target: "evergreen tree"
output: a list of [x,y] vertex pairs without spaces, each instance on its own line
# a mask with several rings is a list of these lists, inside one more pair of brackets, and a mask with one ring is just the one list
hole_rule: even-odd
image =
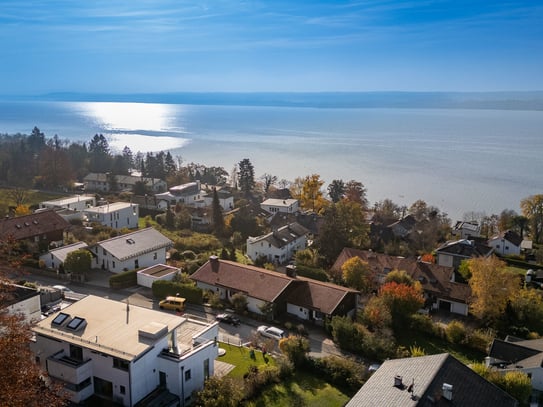
[[238,182],[240,190],[248,196],[255,187],[254,168],[249,159],[246,158],[239,162],[238,167]]
[[213,188],[212,212],[213,225],[214,233],[220,237],[224,232],[225,227],[223,214],[218,195],[216,188]]

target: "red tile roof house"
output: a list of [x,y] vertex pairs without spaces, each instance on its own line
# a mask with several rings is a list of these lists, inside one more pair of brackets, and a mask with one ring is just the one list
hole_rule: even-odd
[[31,242],[38,245],[43,250],[48,249],[52,242],[57,246],[61,246],[63,242],[64,231],[69,228],[70,224],[53,210],[49,210],[41,212],[13,218],[5,218],[0,221],[0,241],[4,241],[10,239],[17,241],[24,241]]
[[248,303],[247,307],[250,312],[257,314],[264,315],[263,308],[271,302],[275,305],[273,315],[267,315],[272,318],[286,314],[318,324],[323,324],[325,317],[330,317],[336,315],[353,315],[358,301],[359,291],[348,288],[302,277],[290,276],[281,273],[230,261],[222,260],[215,256],[211,256],[209,261],[190,276],[196,282],[198,287],[218,293],[221,299],[228,300],[236,293],[242,293],[247,297]]
[[377,277],[378,284],[382,284],[387,274],[393,270],[403,270],[415,280],[421,283],[429,307],[434,310],[441,310],[467,316],[469,311],[468,304],[471,293],[470,287],[466,284],[454,282],[454,272],[452,268],[419,261],[414,258],[407,258],[383,254],[370,251],[348,248],[344,248],[330,270],[335,274],[341,273],[341,267],[345,261],[356,256],[367,262]]

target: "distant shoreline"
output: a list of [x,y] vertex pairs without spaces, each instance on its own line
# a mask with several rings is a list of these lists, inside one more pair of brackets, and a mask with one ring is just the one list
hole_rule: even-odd
[[522,110],[543,111],[543,91],[505,91],[503,92],[302,92],[256,92],[252,93],[230,92],[188,92],[166,93],[141,93],[119,94],[97,93],[59,92],[31,96],[0,95],[0,100],[9,101],[110,102],[156,103],[165,104],[213,105],[269,107],[332,108],[422,108],[467,109]]

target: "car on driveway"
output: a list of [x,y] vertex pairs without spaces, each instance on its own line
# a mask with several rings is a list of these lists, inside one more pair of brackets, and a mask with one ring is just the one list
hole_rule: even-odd
[[221,313],[216,316],[216,320],[220,322],[223,322],[236,326],[240,324],[240,319],[233,315],[229,313]]
[[257,332],[262,336],[274,339],[279,340],[286,337],[286,335],[284,331],[280,329],[279,328],[262,325],[257,328]]
[[61,285],[55,285],[51,288],[53,288],[62,292],[63,293],[71,293],[74,291],[69,288],[65,286]]

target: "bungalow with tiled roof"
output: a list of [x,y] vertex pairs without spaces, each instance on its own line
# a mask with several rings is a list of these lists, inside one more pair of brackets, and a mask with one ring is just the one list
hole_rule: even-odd
[[488,381],[464,364],[449,354],[445,353],[435,355],[389,360],[385,361],[372,375],[350,401],[345,406],[350,407],[399,406],[405,407],[456,406],[501,407],[514,407],[519,406],[517,400],[501,389]]
[[[158,193],[166,190],[167,186],[166,182],[157,178],[152,178],[130,175],[115,175],[115,182],[118,189],[122,191],[133,191],[133,190],[137,182],[143,182],[150,191],[154,193]],[[85,186],[85,190],[90,191],[109,192],[111,188],[110,174],[100,173],[89,173],[83,180]]]
[[265,235],[247,238],[247,256],[255,262],[258,258],[265,257],[267,261],[277,264],[283,264],[292,258],[296,251],[306,249],[309,230],[295,222],[279,228],[276,230]]
[[463,260],[480,257],[487,257],[491,255],[493,251],[492,247],[487,246],[474,240],[461,239],[456,241],[448,241],[437,249],[436,250],[437,264],[447,267],[451,267],[457,270]]
[[508,230],[493,237],[488,240],[488,246],[492,247],[495,253],[499,255],[505,256],[510,255],[520,255],[521,251],[521,245],[523,241],[522,237],[515,232],[510,230]]
[[63,244],[64,231],[71,225],[53,210],[46,210],[28,215],[11,218],[5,218],[0,220],[0,241],[11,239],[18,241],[24,241],[33,242],[43,248],[47,248],[52,244],[59,246]]
[[339,315],[347,315],[353,313],[356,308],[359,292],[348,288],[301,277],[292,276],[252,266],[225,260],[213,256],[206,263],[190,276],[196,282],[198,287],[216,292],[222,300],[230,300],[234,294],[241,293],[247,297],[248,311],[258,314],[264,314],[263,310],[271,303],[274,307],[274,313],[273,317],[287,313],[302,319],[318,323],[328,316]]
[[40,255],[40,260],[46,268],[56,270],[62,270],[63,266],[68,254],[76,250],[81,249],[85,249],[89,246],[84,242],[80,241],[69,245],[63,246],[59,248],[53,249],[44,254]]
[[403,270],[414,280],[420,282],[424,292],[427,307],[434,310],[441,310],[463,315],[468,315],[468,303],[471,293],[470,287],[466,284],[459,283],[454,281],[454,269],[420,261],[414,258],[407,258],[377,253],[372,251],[344,248],[331,268],[332,273],[341,274],[341,266],[349,259],[356,256],[367,262],[377,278],[377,285],[383,284],[387,274],[394,270]]

